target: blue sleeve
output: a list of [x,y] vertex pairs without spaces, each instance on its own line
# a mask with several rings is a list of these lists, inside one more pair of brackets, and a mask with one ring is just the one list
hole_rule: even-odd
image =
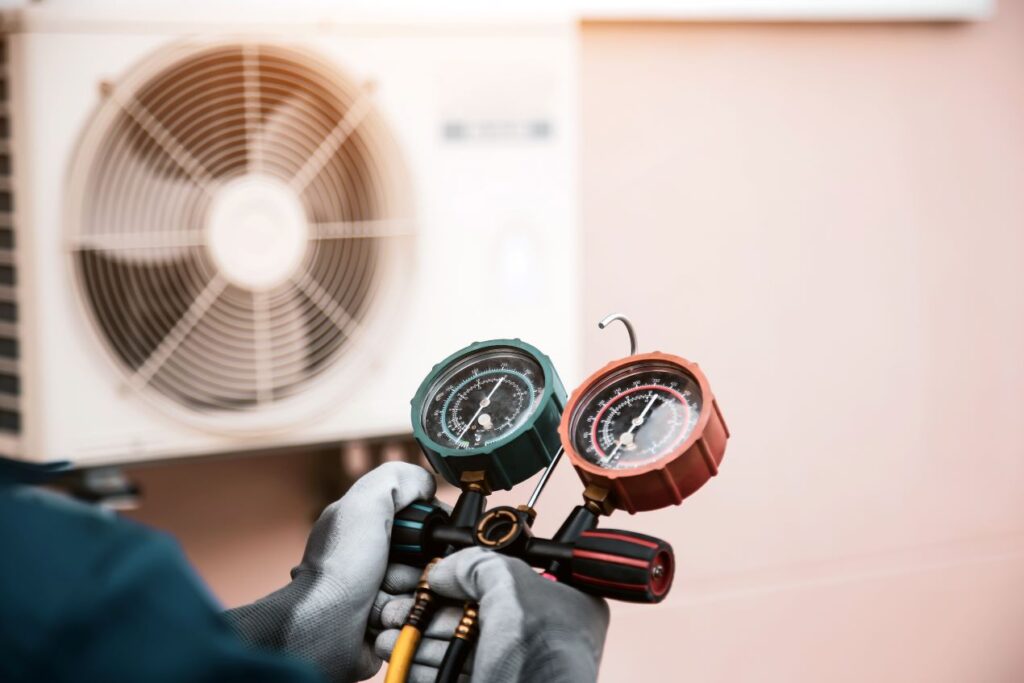
[[234,634],[172,539],[122,520],[55,523],[52,510],[42,512],[19,505],[18,512],[25,526],[49,533],[33,540],[19,533],[13,548],[22,552],[4,562],[24,579],[21,591],[42,590],[41,596],[7,596],[23,619],[22,624],[6,624],[2,630],[17,629],[16,658],[0,664],[3,680],[183,683],[244,681],[249,682],[313,683],[322,680],[310,664],[248,647]]

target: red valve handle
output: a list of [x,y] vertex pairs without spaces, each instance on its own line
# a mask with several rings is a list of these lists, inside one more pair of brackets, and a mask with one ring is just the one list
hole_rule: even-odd
[[669,593],[674,575],[674,555],[670,545],[660,539],[630,531],[607,529],[596,529],[581,533],[573,548],[570,583],[580,589],[600,596],[624,601],[644,603],[658,603]]

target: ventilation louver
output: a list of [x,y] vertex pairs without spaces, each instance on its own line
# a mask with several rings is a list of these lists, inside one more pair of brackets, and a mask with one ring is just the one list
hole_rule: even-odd
[[381,291],[403,275],[399,256],[408,253],[411,231],[410,216],[405,207],[405,173],[393,143],[372,103],[372,87],[353,81],[307,53],[279,45],[246,43],[174,49],[124,81],[103,87],[104,101],[85,134],[72,171],[68,242],[81,295],[101,339],[134,388],[197,414],[256,413],[295,396],[358,348],[380,305]]

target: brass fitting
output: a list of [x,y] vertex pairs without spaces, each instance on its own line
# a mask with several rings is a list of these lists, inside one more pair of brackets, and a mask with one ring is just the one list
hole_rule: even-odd
[[519,504],[521,505],[516,506],[516,509],[525,514],[527,518],[527,523],[532,526],[532,524],[535,520],[537,514],[535,509],[524,504]]
[[487,480],[485,471],[478,470],[476,471],[469,471],[463,472],[460,476],[460,482],[464,490],[470,490],[478,492],[485,496],[489,495],[493,492]]
[[454,637],[464,640],[472,640],[476,633],[478,614],[478,608],[476,604],[468,601],[464,606],[463,616],[454,633]]
[[611,499],[611,493],[608,489],[598,484],[590,483],[585,489],[583,495],[585,507],[596,515],[609,515],[614,511],[615,507]]
[[414,603],[406,620],[405,624],[422,630],[422,626],[429,622],[437,607],[435,596],[430,589],[428,581],[429,573],[441,558],[434,558],[423,570],[416,588]]

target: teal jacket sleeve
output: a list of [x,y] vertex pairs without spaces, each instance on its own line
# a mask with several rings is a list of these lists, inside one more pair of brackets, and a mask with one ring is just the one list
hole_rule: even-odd
[[175,543],[169,537],[100,511],[20,486],[0,488],[0,633],[0,681],[82,681],[180,683],[226,681],[311,683],[322,680],[310,664],[249,647],[240,641],[221,616],[219,608],[188,565]]

